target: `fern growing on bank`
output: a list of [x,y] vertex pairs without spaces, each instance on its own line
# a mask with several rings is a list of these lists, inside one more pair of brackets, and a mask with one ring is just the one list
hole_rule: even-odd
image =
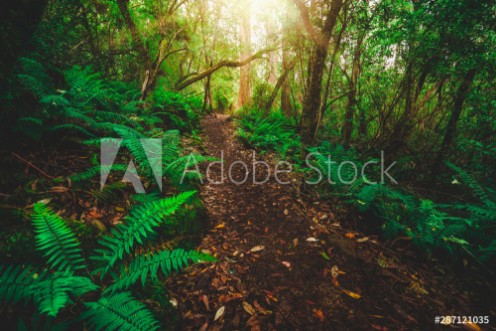
[[300,137],[296,134],[295,124],[289,120],[279,112],[273,112],[266,116],[263,112],[254,110],[241,117],[238,121],[238,125],[237,136],[242,142],[251,147],[263,151],[276,151],[284,158],[298,152],[301,147]]
[[[172,271],[179,271],[191,262],[195,263],[215,260],[211,256],[193,251],[185,251],[181,249],[158,251],[160,252],[135,254],[134,249],[139,244],[143,244],[146,239],[153,234],[155,228],[162,223],[168,222],[170,216],[182,206],[196,192],[186,192],[174,197],[163,199],[153,199],[143,205],[136,206],[123,224],[114,229],[100,240],[101,247],[89,258],[103,263],[93,274],[100,273],[102,277],[112,269],[113,282],[106,282],[96,283],[89,273],[90,266],[85,262],[79,241],[73,232],[60,217],[44,204],[38,203],[34,205],[32,220],[36,235],[36,247],[46,259],[49,268],[37,268],[33,266],[0,266],[0,299],[13,304],[23,301],[33,301],[36,305],[38,313],[50,317],[56,317],[62,309],[73,303],[76,298],[83,301],[86,309],[79,318],[86,321],[91,328],[97,330],[156,330],[160,325],[147,306],[134,298],[128,290],[141,280],[141,284],[145,285],[148,278],[155,281],[159,278],[160,272],[163,277],[167,277]],[[96,291],[100,293],[98,300],[87,302],[85,294]],[[21,321],[19,326],[26,326]]]
[[108,273],[118,260],[122,260],[125,254],[130,254],[137,243],[142,245],[147,238],[154,232],[153,228],[168,220],[167,217],[173,213],[187,200],[196,192],[186,192],[172,198],[163,199],[150,202],[144,205],[136,205],[126,218],[125,222],[116,226],[109,235],[103,236],[98,242],[103,247],[97,250],[99,256],[95,256],[94,259],[101,262],[102,267],[96,270],[103,277]]

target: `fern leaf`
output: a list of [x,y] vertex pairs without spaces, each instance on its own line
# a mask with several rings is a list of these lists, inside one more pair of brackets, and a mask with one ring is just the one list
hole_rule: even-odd
[[0,298],[8,302],[16,303],[21,300],[28,299],[31,295],[30,286],[38,279],[38,275],[32,267],[28,267],[24,268],[20,266],[9,266],[5,268],[0,266]]
[[164,277],[166,277],[173,271],[178,272],[188,265],[190,260],[194,263],[203,262],[214,262],[215,258],[207,254],[200,253],[196,251],[185,251],[182,249],[177,249],[172,251],[168,250],[161,251],[155,254],[149,255],[139,255],[130,264],[124,277],[116,281],[112,286],[108,288],[108,291],[113,292],[117,290],[127,289],[141,279],[141,284],[144,285],[149,277],[153,282],[158,280],[159,269],[161,271]]
[[96,302],[85,303],[87,310],[82,314],[82,318],[87,319],[91,327],[96,330],[104,330],[111,331],[115,330],[124,331],[137,331],[141,330],[146,331],[158,330],[158,323],[151,312],[144,304],[132,297],[131,293],[125,292],[103,297]]
[[74,124],[60,124],[62,125],[57,125],[50,128],[51,131],[66,130],[68,130],[78,132],[90,137],[94,137],[96,136],[81,126]]
[[36,240],[37,250],[41,251],[47,259],[47,263],[54,269],[60,271],[69,270],[73,272],[84,268],[84,262],[79,242],[74,234],[61,218],[45,205],[41,203],[37,203],[34,207],[34,212],[32,216],[32,222],[34,226],[36,234]]
[[73,182],[79,182],[90,179],[100,174],[102,170],[109,172],[114,171],[119,171],[123,172],[127,170],[127,166],[125,165],[118,164],[114,164],[111,166],[94,166],[83,172],[69,176],[69,179]]
[[124,223],[119,225],[111,231],[111,235],[106,235],[98,242],[104,247],[96,251],[103,256],[95,257],[95,260],[100,260],[105,266],[95,272],[101,272],[101,278],[111,269],[118,260],[122,259],[125,253],[129,254],[136,243],[143,244],[144,240],[153,232],[153,228],[167,221],[169,216],[171,215],[195,193],[195,191],[191,191],[182,193],[174,197],[153,201],[143,205],[135,206],[127,217]]
[[42,314],[46,314],[53,317],[57,316],[58,312],[70,302],[70,295],[80,296],[86,293],[97,289],[98,287],[92,283],[90,279],[85,277],[75,276],[66,273],[64,274],[55,274],[50,276],[43,280],[38,282],[30,288],[32,292],[39,311]]

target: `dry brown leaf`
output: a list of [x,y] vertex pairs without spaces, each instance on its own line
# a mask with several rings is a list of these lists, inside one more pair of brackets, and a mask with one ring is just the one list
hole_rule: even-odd
[[461,325],[466,329],[470,331],[481,331],[481,328],[476,324],[469,322]]
[[361,297],[361,295],[357,293],[347,290],[343,289],[343,292],[349,296],[355,299],[360,299]]
[[250,251],[254,253],[254,252],[258,252],[264,250],[265,246],[261,245],[257,245],[259,246],[254,246]]
[[347,232],[346,234],[345,232],[345,236],[350,239],[352,239],[356,237],[356,234],[351,232]]
[[339,287],[340,287],[340,285],[337,279],[338,278],[332,278],[332,282],[334,286]]
[[339,269],[335,264],[331,269],[331,274],[333,278],[337,278],[338,277],[340,273],[339,274]]
[[284,261],[282,261],[282,263],[285,267],[290,268],[291,268],[291,266],[290,262]]
[[355,240],[359,243],[362,243],[368,241],[369,239],[369,237],[365,237]]
[[269,299],[275,302],[278,302],[278,300],[272,292],[265,290],[263,291],[267,294],[266,295],[268,298]]
[[317,317],[322,323],[325,319],[325,317],[322,311],[323,310],[317,309],[313,309],[313,313],[315,317]]
[[271,315],[272,313],[272,311],[268,310],[263,307],[255,300],[254,303],[255,308],[262,314],[265,315]]
[[221,306],[216,312],[216,313],[214,317],[214,321],[216,321],[221,318],[224,314],[225,310],[225,306]]
[[70,190],[69,189],[69,188],[61,186],[54,186],[49,189],[49,192],[56,193],[64,193]]
[[243,298],[243,295],[240,293],[231,293],[233,294],[221,295],[219,297],[219,302],[224,303],[226,303],[230,301],[238,299]]
[[319,240],[313,237],[310,237],[305,240],[308,242],[318,242]]
[[200,299],[204,304],[207,310],[210,310],[209,305],[209,301],[207,296],[206,295],[202,295],[200,298]]
[[248,302],[244,301],[243,301],[242,305],[244,309],[248,314],[253,315],[257,312],[255,310]]

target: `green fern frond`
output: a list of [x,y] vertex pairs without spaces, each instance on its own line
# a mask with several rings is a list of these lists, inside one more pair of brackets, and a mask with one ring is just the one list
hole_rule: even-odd
[[117,193],[122,192],[122,190],[126,187],[126,183],[122,182],[116,182],[109,185],[104,186],[101,190],[97,189],[90,192],[93,198],[97,200],[99,203],[108,202],[116,199],[117,195]]
[[0,298],[7,302],[17,303],[18,301],[28,299],[32,293],[30,289],[33,283],[39,280],[39,274],[30,266],[26,267],[18,266],[8,266],[6,267],[0,267]]
[[132,125],[135,123],[126,116],[115,112],[107,111],[97,111],[96,114],[97,118],[107,121],[118,123],[126,123]]
[[217,261],[212,256],[195,251],[185,251],[182,249],[177,249],[172,251],[168,250],[161,251],[155,254],[139,255],[132,261],[127,270],[120,274],[125,276],[118,280],[110,287],[107,290],[111,292],[126,289],[133,285],[139,280],[141,280],[141,284],[144,286],[148,278],[152,281],[157,281],[158,279],[159,271],[161,271],[163,276],[166,277],[173,271],[178,272],[188,265],[189,261],[194,263],[205,262],[212,262]]
[[43,124],[43,120],[39,118],[31,117],[22,117],[24,118],[20,118],[18,121],[19,124],[31,124],[36,126],[40,126]]
[[145,194],[133,194],[131,197],[132,200],[137,203],[146,204],[151,202],[156,201],[161,199],[161,193],[157,191],[153,192],[152,192]]
[[71,105],[71,104],[64,96],[60,95],[46,95],[41,98],[40,102],[43,104],[55,107],[60,107],[64,108],[72,106]]
[[481,203],[482,201],[486,207],[496,207],[496,203],[492,200],[484,188],[473,178],[467,172],[453,164],[449,162],[445,162],[447,166],[456,172],[456,174],[460,177],[462,181],[472,189],[475,196],[480,199]]
[[158,330],[158,321],[156,321],[152,313],[144,304],[132,297],[131,293],[125,292],[103,297],[96,302],[85,303],[87,310],[82,314],[82,318],[86,319],[91,327],[96,330],[103,330],[112,331],[116,330],[123,331],[137,331],[141,330],[146,331]]
[[17,76],[22,85],[30,92],[39,99],[43,98],[47,93],[46,87],[35,78],[29,75],[24,74],[20,74]]
[[37,250],[41,251],[47,259],[47,263],[55,270],[63,271],[68,270],[72,272],[85,268],[79,241],[71,230],[59,216],[55,214],[52,210],[42,203],[38,203],[34,205],[34,212],[32,216],[32,222],[34,226],[36,235],[36,242]]
[[86,136],[93,137],[95,137],[95,135],[90,132],[83,127],[75,124],[60,124],[62,125],[57,125],[50,128],[50,131],[54,131],[65,130],[77,132],[81,133]]
[[63,109],[63,112],[66,117],[74,119],[84,123],[90,127],[91,128],[93,128],[97,126],[97,122],[91,117],[89,116],[77,109],[72,107],[67,107]]
[[78,297],[98,288],[89,278],[71,275],[71,274],[66,273],[64,274],[56,274],[48,276],[44,280],[36,282],[30,289],[32,292],[39,311],[42,314],[46,314],[53,317],[57,316],[58,312],[68,304],[71,303],[71,295]]
[[111,234],[103,236],[98,242],[104,247],[96,251],[102,256],[93,258],[102,262],[105,265],[95,272],[101,272],[101,278],[112,268],[119,259],[122,259],[125,253],[129,254],[136,243],[143,244],[144,240],[153,233],[153,228],[167,221],[169,216],[171,215],[195,193],[195,191],[191,191],[182,193],[174,197],[153,201],[144,205],[135,206],[127,217],[124,223],[117,225],[117,227],[111,230]]
[[102,170],[109,172],[109,173],[115,171],[125,172],[129,166],[125,165],[118,164],[114,164],[111,166],[94,166],[83,172],[69,176],[69,179],[73,182],[80,182],[86,180],[88,180],[100,174]]

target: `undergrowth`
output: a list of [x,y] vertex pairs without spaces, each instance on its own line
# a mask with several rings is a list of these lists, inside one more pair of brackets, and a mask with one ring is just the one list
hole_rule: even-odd
[[[366,213],[380,219],[382,223],[382,231],[387,238],[393,239],[400,236],[408,236],[420,249],[429,254],[443,251],[461,258],[469,256],[482,263],[487,262],[496,257],[496,240],[492,239],[496,234],[496,196],[493,190],[480,184],[464,170],[451,163],[447,163],[453,180],[449,185],[462,185],[471,191],[472,197],[465,202],[437,203],[401,186],[385,182],[381,183],[380,172],[380,159],[366,159],[357,151],[352,148],[345,148],[339,144],[323,140],[319,145],[306,147],[307,160],[300,155],[301,143],[296,132],[296,125],[277,112],[266,115],[262,112],[254,110],[241,113],[238,123],[238,138],[250,147],[262,151],[275,151],[283,158],[295,161],[294,167],[304,175],[307,189],[319,192],[319,196],[338,196],[343,201],[353,206],[362,213]],[[378,162],[368,167],[364,179],[359,172],[355,179],[355,170],[350,166],[338,167],[345,162],[352,162],[359,169],[368,161]],[[331,159],[335,166],[328,166]]]

